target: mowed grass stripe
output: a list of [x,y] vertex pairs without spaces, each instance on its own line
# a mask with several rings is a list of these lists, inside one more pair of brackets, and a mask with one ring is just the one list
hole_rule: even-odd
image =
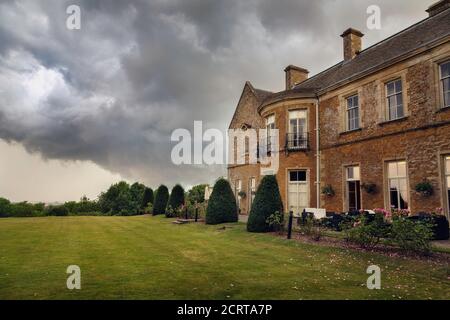
[[[172,220],[161,217],[140,216],[136,217],[58,217],[0,220],[0,298],[5,299],[241,299],[315,299],[319,298],[342,299],[442,298],[449,299],[450,286],[447,277],[448,265],[410,259],[406,259],[289,241],[271,236],[246,233],[244,224],[232,224],[224,230],[221,226],[206,226],[202,224],[172,225]],[[66,267],[71,264],[78,264],[82,270],[82,291],[69,291],[66,287]],[[371,291],[364,286],[367,278],[365,271],[369,264],[378,264],[382,269],[382,290]]]

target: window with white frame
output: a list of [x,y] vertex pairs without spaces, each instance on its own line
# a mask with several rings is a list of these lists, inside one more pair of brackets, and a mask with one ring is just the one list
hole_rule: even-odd
[[306,110],[294,110],[289,112],[289,122],[288,143],[289,147],[293,148],[297,148],[306,147],[307,143],[307,114]]
[[238,207],[239,208],[240,208],[240,204],[241,196],[239,194],[242,190],[242,181],[240,180],[236,180],[235,187],[235,191],[236,199]]
[[443,101],[443,107],[450,107],[450,61],[447,61],[439,65],[440,73],[440,82]]
[[449,216],[450,218],[450,155],[445,157],[445,180],[447,192],[446,191],[447,197],[447,208]]
[[252,177],[249,182],[249,210],[250,210],[254,200],[256,192],[256,178]]
[[361,206],[361,197],[360,174],[360,166],[352,166],[346,168],[347,192],[347,205],[349,212],[359,211],[362,207]]
[[394,120],[399,119],[404,117],[403,91],[402,84],[402,79],[397,79],[386,83],[386,94],[387,104],[386,102],[387,110],[387,120]]
[[347,120],[346,129],[349,131],[355,130],[359,129],[359,99],[358,95],[354,95],[346,98],[346,116]]
[[270,152],[271,150],[271,142],[273,135],[272,129],[273,131],[275,128],[275,115],[272,115],[266,118],[266,128],[267,132],[266,133],[267,135],[266,144],[265,148],[267,152]]
[[409,194],[407,178],[407,166],[406,161],[399,161],[395,162],[388,162],[387,167],[388,181],[389,199],[390,207],[397,209],[409,209]]

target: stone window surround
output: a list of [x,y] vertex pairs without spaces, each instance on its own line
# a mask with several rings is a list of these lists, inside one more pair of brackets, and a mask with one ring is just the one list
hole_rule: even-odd
[[[363,119],[362,100],[362,85],[361,87],[343,92],[338,97],[340,108],[339,107],[340,129],[340,133],[346,133],[363,130],[364,126]],[[359,119],[359,128],[352,130],[348,130],[347,103],[347,99],[351,97],[358,95]]]
[[[360,129],[360,103],[359,98],[360,98],[358,94],[355,94],[350,96],[346,98],[346,130],[348,131],[352,131]],[[356,111],[357,117],[355,117],[355,115],[353,111]],[[351,101],[351,105],[350,107],[350,103]]]
[[445,109],[450,108],[450,104],[449,106],[445,106],[444,92],[444,88],[442,85],[442,80],[441,65],[445,63],[449,63],[450,61],[450,57],[447,56],[446,58],[440,59],[435,62],[435,73],[437,76],[438,86],[437,84],[438,89],[438,93],[437,97],[438,97],[437,101],[438,109]]
[[289,175],[290,171],[306,171],[306,177],[307,191],[308,207],[311,207],[311,169],[307,167],[303,167],[297,166],[299,167],[286,167],[285,170],[285,186],[284,186],[286,197],[286,206],[288,210],[288,212],[290,212],[289,203]]
[[[409,89],[409,85],[406,79],[407,71],[409,70],[405,69],[391,74],[378,80],[376,84],[380,92],[378,98],[378,124],[381,125],[386,123],[393,122],[408,118],[409,114],[409,108],[408,110],[409,101],[409,97],[408,93]],[[387,99],[387,83],[401,79],[402,83],[403,110],[404,116],[396,119],[389,119],[389,113]]]
[[437,112],[441,112],[439,111],[450,109],[450,107],[444,107],[443,91],[441,79],[440,74],[441,76],[440,65],[445,62],[450,61],[450,56],[448,53],[444,53],[432,59],[433,67],[435,94],[435,99],[436,97],[435,104],[435,111]]
[[444,212],[450,220],[450,211],[448,195],[447,189],[446,178],[449,174],[446,174],[446,157],[450,157],[450,150],[444,150],[439,152],[438,151],[439,167],[439,171],[441,186],[442,186],[441,191],[441,200],[442,206],[441,206],[444,210]]
[[[287,107],[286,111],[285,124],[285,134],[290,133],[289,131],[290,127],[290,112],[297,111],[305,111],[306,113],[305,131],[309,133],[310,125],[309,120],[311,119],[310,116],[310,110],[311,109],[306,106],[294,105]],[[280,139],[286,140],[286,134],[283,138],[281,135],[281,131],[280,134]],[[281,145],[281,140],[280,143]]]
[[383,164],[383,194],[384,198],[385,208],[389,210],[391,209],[390,196],[389,181],[388,164],[394,162],[406,162],[406,180],[408,199],[408,210],[413,211],[411,200],[411,194],[410,181],[409,177],[410,177],[409,171],[408,158],[406,157],[402,158],[398,157],[396,158],[382,158]]
[[[342,192],[343,210],[344,211],[348,211],[349,209],[348,202],[347,181],[348,183],[347,176],[347,169],[351,167],[359,167],[360,173],[360,182],[362,185],[362,177],[361,173],[362,173],[361,167],[361,163],[359,162],[353,162],[349,163],[344,163],[342,166],[342,190],[345,192]],[[361,208],[364,208],[364,200],[362,196],[361,197]]]

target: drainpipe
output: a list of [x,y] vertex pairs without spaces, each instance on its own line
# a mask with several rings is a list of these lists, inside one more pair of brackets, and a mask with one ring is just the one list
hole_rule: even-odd
[[320,96],[316,95],[315,111],[316,129],[315,127],[316,135],[316,202],[317,208],[321,208],[320,200],[321,192],[320,171],[320,139],[319,117],[319,97]]

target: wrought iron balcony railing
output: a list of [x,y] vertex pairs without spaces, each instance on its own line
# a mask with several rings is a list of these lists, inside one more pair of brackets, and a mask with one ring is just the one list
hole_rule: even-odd
[[306,133],[290,133],[286,134],[286,144],[285,149],[288,151],[304,151],[309,149],[309,134],[305,132]]

